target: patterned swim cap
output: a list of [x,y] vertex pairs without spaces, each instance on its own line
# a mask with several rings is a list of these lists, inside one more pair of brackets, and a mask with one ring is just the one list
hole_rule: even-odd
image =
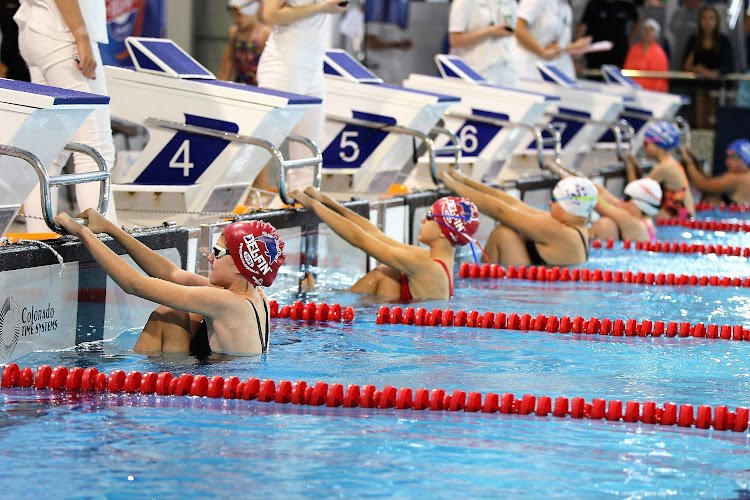
[[656,214],[660,207],[662,199],[662,189],[658,182],[649,178],[642,178],[631,182],[627,184],[624,190],[624,194],[647,216],[652,216]]
[[241,275],[255,286],[270,286],[276,278],[279,268],[285,262],[284,243],[277,231],[271,224],[263,221],[242,221],[233,223],[226,228],[223,233],[226,243],[226,247]]
[[735,152],[746,165],[750,167],[750,142],[746,139],[738,139],[729,144],[726,150]]
[[649,124],[644,133],[644,138],[645,142],[654,144],[662,149],[669,150],[678,146],[680,142],[680,132],[674,124],[664,121],[660,121]]
[[479,224],[479,213],[475,204],[466,198],[451,196],[441,198],[436,201],[428,212],[426,218],[437,222],[442,232],[448,240],[454,245],[464,245],[469,243],[471,236],[477,231]]
[[552,192],[552,201],[560,204],[561,208],[571,215],[582,217],[587,217],[590,215],[598,201],[598,193],[594,184],[588,179],[581,177],[568,177],[559,181]]

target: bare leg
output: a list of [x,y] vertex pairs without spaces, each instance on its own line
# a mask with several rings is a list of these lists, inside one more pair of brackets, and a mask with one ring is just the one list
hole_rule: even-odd
[[590,229],[590,238],[594,239],[609,240],[607,239],[619,240],[620,236],[616,222],[612,219],[608,217],[602,217],[594,223],[593,223]]
[[517,232],[505,226],[497,226],[492,232],[488,238],[485,248],[487,255],[491,262],[507,265],[512,265],[530,264],[530,259],[525,242]]
[[167,307],[161,306],[154,311],[150,316],[134,347],[134,352],[142,353],[165,352],[181,352],[188,353],[190,349],[190,343],[195,321],[190,314]]

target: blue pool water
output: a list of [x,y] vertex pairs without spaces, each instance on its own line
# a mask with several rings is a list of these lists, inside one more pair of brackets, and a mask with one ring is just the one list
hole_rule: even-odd
[[[428,494],[437,498],[507,496],[599,498],[605,496],[640,497],[659,495],[746,498],[750,495],[750,434],[562,418],[366,409],[316,408],[258,402],[118,395],[85,395],[16,389],[1,391],[0,446],[4,466],[0,471],[5,495],[39,497],[53,491],[55,496],[172,497],[238,496],[307,497],[333,496],[414,497]],[[89,344],[70,351],[34,353],[18,361],[20,365],[95,366],[105,373],[115,369],[263,378],[404,387],[523,394],[646,401],[735,406],[750,404],[750,343],[690,338],[629,338],[443,327],[437,328],[374,324],[378,305],[341,290],[348,284],[344,274],[322,271],[319,288],[309,299],[356,306],[355,324],[311,324],[277,319],[270,353],[256,358],[216,358],[202,363],[185,356],[145,357],[131,353],[139,328],[128,330],[113,341]],[[515,280],[458,280],[456,300],[426,302],[420,306],[526,313],[740,324],[750,327],[750,293],[745,289],[709,287],[653,287],[606,283],[543,283]],[[588,267],[699,274],[750,276],[749,260],[693,255],[679,256],[617,250],[596,250]],[[283,304],[297,297],[290,292],[274,296]]]

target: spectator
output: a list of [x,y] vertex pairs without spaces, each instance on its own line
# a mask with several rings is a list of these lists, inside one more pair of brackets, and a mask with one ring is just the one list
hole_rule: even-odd
[[[658,71],[664,72],[668,70],[668,59],[663,49],[659,43],[660,26],[656,20],[652,19],[648,19],[643,22],[641,41],[631,46],[622,68],[635,70]],[[645,89],[662,92],[668,92],[668,81],[664,78],[656,78],[634,77],[633,79]]]
[[682,4],[672,15],[669,22],[669,33],[671,41],[670,69],[677,71],[681,71],[685,55],[687,40],[698,32],[698,18],[700,9],[702,6],[702,0],[683,0]]
[[[108,43],[105,4],[99,0],[23,0],[14,18],[19,27],[19,45],[21,54],[28,65],[32,82],[102,95],[107,95],[104,73],[98,43]],[[73,136],[74,141],[84,143],[96,149],[103,157],[109,170],[114,165],[115,153],[108,107],[103,107],[91,113]],[[40,191],[38,186],[24,204],[28,230],[32,232],[49,231],[41,216]],[[100,187],[97,183],[76,184],[76,199],[81,210],[98,206]],[[99,169],[93,159],[84,155],[75,155],[74,164],[76,172],[90,171]],[[64,155],[48,168],[51,174],[59,173],[69,156]],[[116,221],[114,201],[110,193],[107,216],[111,221]]]
[[516,23],[516,0],[498,0],[494,2],[485,2],[481,0],[454,0],[451,6],[449,21],[449,41],[452,54],[460,55],[475,69],[492,84],[514,87],[518,85],[518,72],[513,52],[513,30]]
[[576,31],[576,38],[589,34],[594,42],[606,40],[613,42],[613,47],[610,51],[589,53],[586,58],[588,68],[598,69],[604,64],[612,64],[622,68],[629,45],[634,42],[638,33],[639,15],[637,10],[630,0],[589,0]]
[[408,75],[411,64],[405,63],[404,58],[408,57],[409,51],[412,46],[412,41],[405,35],[405,31],[395,23],[379,22],[367,22],[367,35],[366,39],[367,55],[367,63],[374,69],[376,74],[387,83],[400,85]]
[[233,23],[229,28],[227,45],[224,51],[217,76],[220,80],[232,80],[239,83],[257,85],[257,68],[260,57],[271,30],[259,22],[256,16],[259,4],[256,0],[247,1],[237,0],[229,0],[228,9],[233,19]]
[[567,49],[576,48],[590,44],[590,37],[579,38],[571,44],[572,30],[572,10],[567,0],[521,0],[518,7],[515,31],[517,43],[515,52],[516,64],[518,65],[520,77],[536,80],[542,80],[535,65],[539,62],[545,62],[558,68],[570,78],[575,79],[575,70],[571,56],[567,53]]
[[2,41],[0,45],[0,63],[6,66],[6,71],[5,75],[0,75],[10,79],[26,81],[30,80],[29,72],[25,62],[21,56],[18,45],[18,28],[13,18],[20,5],[19,0],[0,0],[0,37]]
[[[733,66],[731,45],[729,39],[719,31],[719,14],[715,7],[708,5],[700,9],[698,34],[691,37],[688,42],[683,67],[684,71],[694,72],[700,78],[716,78],[731,71]],[[715,125],[716,103],[716,98],[709,95],[709,91],[718,89],[720,85],[718,81],[706,82],[696,90],[696,115],[697,127],[702,129],[711,128]]]

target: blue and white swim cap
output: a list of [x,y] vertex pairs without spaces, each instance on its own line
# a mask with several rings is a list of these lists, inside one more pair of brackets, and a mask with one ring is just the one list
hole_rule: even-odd
[[750,167],[750,142],[746,139],[738,139],[729,144],[726,150],[735,152],[746,165]]
[[581,177],[568,177],[559,181],[552,192],[552,201],[559,204],[564,211],[572,215],[580,217],[587,217],[590,215],[598,201],[598,193],[594,184],[588,179]]
[[650,123],[646,129],[644,135],[645,142],[654,144],[662,149],[669,150],[678,146],[680,142],[680,132],[674,124],[664,121]]

